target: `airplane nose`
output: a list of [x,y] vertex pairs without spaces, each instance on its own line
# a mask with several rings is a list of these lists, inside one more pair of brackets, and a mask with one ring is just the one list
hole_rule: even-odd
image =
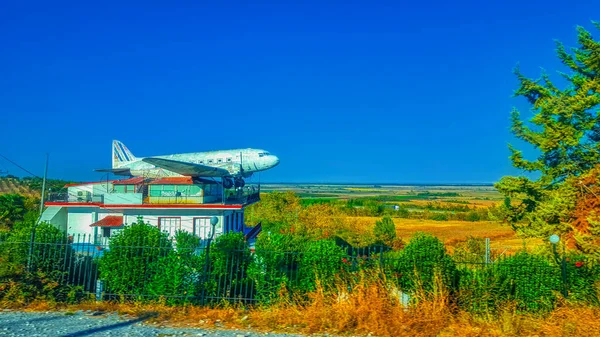
[[278,165],[280,161],[278,157],[277,156],[273,156],[272,161],[272,167],[276,166]]

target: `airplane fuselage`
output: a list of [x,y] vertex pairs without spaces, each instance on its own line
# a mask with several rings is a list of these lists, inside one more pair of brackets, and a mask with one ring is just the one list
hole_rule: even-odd
[[[267,151],[259,149],[234,149],[229,150],[176,154],[159,156],[154,156],[151,158],[158,158],[190,163],[219,168],[229,171],[231,177],[245,178],[250,177],[253,173],[266,170],[278,165],[279,159]],[[179,174],[153,165],[142,160],[145,158],[135,158],[134,160],[115,164],[113,168],[128,168],[132,176],[141,176],[150,178],[171,177],[183,176]]]

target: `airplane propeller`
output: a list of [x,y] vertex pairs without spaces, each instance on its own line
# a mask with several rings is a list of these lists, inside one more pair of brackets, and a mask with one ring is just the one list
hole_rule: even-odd
[[239,172],[242,177],[243,177],[243,171],[244,173],[243,164],[243,154],[244,153],[240,152],[240,170]]

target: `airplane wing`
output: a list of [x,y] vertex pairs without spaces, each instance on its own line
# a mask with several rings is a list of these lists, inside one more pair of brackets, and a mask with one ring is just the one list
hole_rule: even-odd
[[112,173],[116,175],[131,176],[131,173],[129,168],[114,168],[110,169],[96,169],[93,171],[100,172],[108,172]]
[[185,162],[167,159],[149,157],[142,160],[153,165],[185,176],[200,177],[216,177],[231,176],[230,172],[226,169]]

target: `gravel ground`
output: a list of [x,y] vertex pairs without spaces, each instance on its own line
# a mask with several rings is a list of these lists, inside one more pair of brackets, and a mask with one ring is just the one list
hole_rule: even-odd
[[262,333],[228,330],[209,330],[203,329],[159,327],[143,324],[144,318],[121,317],[115,314],[106,314],[88,311],[81,311],[73,313],[57,312],[33,312],[1,311],[0,316],[0,336],[21,336],[25,337],[56,336],[68,337],[76,336],[186,336],[223,337],[256,337],[260,336],[283,337],[301,337],[297,335]]

